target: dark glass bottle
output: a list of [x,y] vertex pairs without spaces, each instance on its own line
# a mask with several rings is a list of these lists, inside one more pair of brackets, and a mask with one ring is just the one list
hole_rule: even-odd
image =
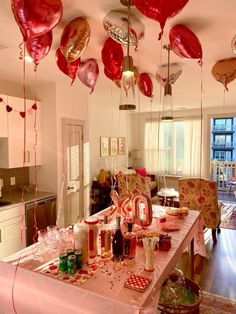
[[114,236],[113,235],[112,246],[113,256],[118,258],[122,258],[123,256],[123,235],[120,228],[120,222],[121,218],[120,216],[116,216],[116,230]]
[[129,259],[133,259],[135,258],[136,244],[136,236],[134,232],[132,232],[132,223],[128,223],[128,231],[124,233],[124,250],[123,255],[124,253],[124,258]]

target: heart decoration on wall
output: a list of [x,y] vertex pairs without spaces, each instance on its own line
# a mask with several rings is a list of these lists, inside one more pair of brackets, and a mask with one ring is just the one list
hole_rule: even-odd
[[14,109],[8,105],[6,105],[6,111],[8,112],[10,112]]

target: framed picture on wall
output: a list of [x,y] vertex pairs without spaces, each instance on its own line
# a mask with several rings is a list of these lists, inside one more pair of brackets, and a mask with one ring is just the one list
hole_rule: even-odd
[[118,141],[116,137],[110,137],[110,155],[113,156],[117,155],[118,151]]
[[109,138],[107,137],[102,137],[101,135],[100,140],[100,155],[101,157],[106,156],[108,156],[109,152]]
[[119,137],[118,140],[118,154],[120,155],[124,155],[126,152],[126,148],[125,137]]

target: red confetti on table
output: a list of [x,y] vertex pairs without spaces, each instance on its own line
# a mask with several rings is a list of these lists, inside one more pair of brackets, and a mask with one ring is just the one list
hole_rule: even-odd
[[129,276],[125,282],[124,287],[132,289],[137,291],[144,292],[151,282],[151,279],[148,278],[140,275],[133,274]]

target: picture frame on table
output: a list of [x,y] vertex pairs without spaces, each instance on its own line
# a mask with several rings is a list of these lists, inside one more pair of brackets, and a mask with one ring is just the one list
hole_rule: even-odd
[[109,154],[109,138],[107,137],[101,136],[100,139],[100,156],[103,157],[108,156]]
[[116,156],[118,153],[118,139],[115,137],[110,137],[110,155],[112,156]]
[[118,140],[118,154],[121,155],[127,154],[126,153],[126,144],[125,137],[119,137]]

